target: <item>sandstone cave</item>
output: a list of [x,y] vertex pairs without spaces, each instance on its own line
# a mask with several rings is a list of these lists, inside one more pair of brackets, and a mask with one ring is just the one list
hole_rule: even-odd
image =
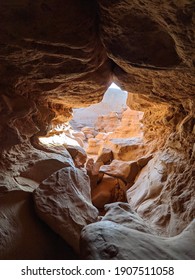
[[[195,259],[195,55],[195,2],[191,0],[50,0],[8,0],[1,1],[0,10],[0,195],[0,259],[55,259],[101,259],[105,260],[126,259]],[[102,113],[105,105],[103,96],[113,82],[126,92],[125,102],[114,94],[106,100],[107,107],[113,109],[103,114],[92,124],[92,115],[85,116],[88,125],[78,125],[82,118],[78,113],[85,109],[98,105]],[[51,139],[60,139],[60,135],[68,141],[55,143]]]

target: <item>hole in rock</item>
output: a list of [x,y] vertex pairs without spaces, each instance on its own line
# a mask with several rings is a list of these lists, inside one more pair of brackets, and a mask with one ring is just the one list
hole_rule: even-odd
[[73,109],[73,116],[69,123],[65,123],[57,126],[50,131],[46,137],[39,137],[40,142],[48,146],[70,145],[75,146],[81,146],[85,150],[89,157],[96,159],[103,149],[106,148],[113,150],[116,158],[123,160],[133,160],[132,156],[125,151],[125,154],[119,153],[120,148],[128,145],[141,144],[143,135],[143,125],[141,121],[143,117],[143,112],[132,110],[126,105],[128,92],[122,90],[113,82],[105,93],[101,102],[84,108],[77,108]]
[[93,157],[95,159],[101,152],[103,148],[110,148],[114,153],[116,158],[124,160],[130,160],[131,156],[119,154],[119,148],[125,145],[136,143],[140,143],[142,140],[143,133],[141,120],[143,116],[143,112],[131,110],[126,104],[128,93],[120,89],[116,84],[112,83],[111,85],[105,93],[101,102],[90,106],[86,108],[73,109],[73,117],[70,124],[74,130],[83,133],[82,138],[84,144],[83,146],[89,157]]
[[[195,259],[195,135],[194,60],[194,1],[149,1],[145,0],[125,1],[78,0],[74,1],[11,1],[1,1],[0,10],[1,25],[0,64],[0,224],[0,259],[52,259],[152,259]],[[111,79],[128,91],[127,93],[114,84],[106,91]],[[162,272],[158,266],[156,275]]]
[[93,204],[102,212],[105,204],[119,201],[126,202],[126,197],[125,192],[133,183],[136,176],[140,170],[140,166],[137,162],[144,154],[145,150],[143,140],[143,123],[142,125],[143,112],[130,109],[127,105],[127,101],[128,93],[120,89],[116,84],[112,83],[105,93],[101,102],[85,108],[77,108],[73,109],[73,115],[70,122],[56,127],[51,131],[47,137],[39,137],[40,142],[49,146],[63,146],[68,150],[72,157],[76,167],[84,168],[89,176],[90,180],[92,199]]

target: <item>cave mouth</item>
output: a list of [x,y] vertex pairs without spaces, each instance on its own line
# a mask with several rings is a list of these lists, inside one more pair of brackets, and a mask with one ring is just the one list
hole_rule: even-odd
[[152,157],[147,155],[147,148],[144,144],[144,133],[142,120],[144,115],[142,111],[133,110],[126,104],[130,94],[122,90],[116,84],[112,83],[105,93],[101,102],[89,106],[84,108],[77,108],[73,109],[73,115],[70,121],[61,125],[56,126],[48,133],[47,137],[39,137],[39,141],[43,144],[50,147],[57,147],[62,150],[66,149],[70,154],[76,168],[82,168],[87,174],[89,178],[92,204],[98,209],[100,215],[105,215],[105,205],[110,203],[121,202],[127,202],[126,196],[126,192],[128,188],[133,185],[136,176]]
[[51,129],[46,137],[39,137],[39,141],[43,144],[49,146],[60,146],[58,145],[81,147],[86,151],[88,158],[96,158],[105,147],[114,151],[114,158],[124,160],[132,160],[131,153],[123,155],[119,154],[124,146],[132,146],[136,147],[143,143],[143,123],[141,122],[144,114],[143,112],[130,109],[127,104],[128,92],[123,90],[113,82],[106,91],[101,102],[82,108],[77,108],[73,109],[72,117],[70,121],[56,126]]
[[[0,12],[2,23],[0,29],[1,38],[0,49],[0,115],[0,259],[67,259],[71,258],[102,259],[195,259],[195,206],[194,202],[195,194],[195,106],[193,82],[194,76],[194,4],[187,0],[179,1],[148,1],[144,0],[120,1],[85,0],[67,1],[27,1],[1,1]],[[128,91],[127,108],[101,113],[91,126],[81,122],[81,114],[76,128],[76,110],[85,111],[81,107],[99,102],[111,81],[115,81]],[[72,121],[67,122],[71,115],[71,109],[75,107]],[[109,107],[116,105],[110,97]],[[86,118],[88,122],[92,120],[92,115]],[[40,142],[44,139],[48,141],[45,145]],[[70,253],[69,249],[74,250],[75,254]],[[101,102],[100,109],[105,108]]]

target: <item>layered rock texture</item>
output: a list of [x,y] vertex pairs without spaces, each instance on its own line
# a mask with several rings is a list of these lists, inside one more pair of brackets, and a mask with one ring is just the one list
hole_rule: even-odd
[[[150,0],[72,0],[24,1],[8,0],[0,4],[0,201],[1,213],[0,244],[0,258],[27,258],[38,259],[69,258],[110,259],[141,259],[145,258],[162,259],[195,259],[194,245],[195,191],[195,108],[195,68],[195,4],[193,0],[172,1]],[[57,147],[42,145],[37,138],[47,136],[51,129],[55,133],[58,125],[68,121],[72,114],[72,109],[87,106],[101,101],[104,93],[113,81],[128,93],[127,105],[133,110],[144,112],[141,140],[137,138],[131,143],[140,146],[136,153],[134,149],[128,150],[124,139],[122,143],[110,139],[115,159],[121,161],[136,162],[143,157],[154,156],[146,165],[141,168],[127,189],[127,173],[122,177],[106,175],[110,181],[105,188],[99,170],[102,165],[104,174],[108,173],[108,163],[99,161],[98,167],[88,163],[88,172],[84,169],[86,156],[83,151],[62,145]],[[92,205],[87,174],[104,190],[120,184],[124,195],[106,200],[103,204],[121,200],[127,206],[122,206],[125,211],[115,209],[120,218],[114,218],[97,222],[98,210]],[[82,146],[82,132],[75,137],[77,144]],[[134,223],[128,222],[122,223],[126,216],[128,221],[133,216]],[[147,232],[142,231],[143,227],[148,228]],[[36,237],[32,244],[32,234]],[[70,233],[75,241],[69,239]],[[105,207],[103,215],[109,209]],[[29,228],[33,228],[34,232],[29,232]],[[80,232],[81,236],[80,249],[79,244]],[[100,233],[103,239],[98,239]]]
[[111,148],[113,152],[115,159],[129,160],[137,157],[144,154],[145,148],[145,144],[143,140],[143,126],[141,122],[143,116],[143,112],[132,110],[128,107],[119,112],[113,111],[106,115],[99,115],[93,127],[84,127],[81,129],[85,136],[85,140],[87,140],[87,146],[86,150],[88,154],[97,154],[101,153],[102,149],[107,148]]

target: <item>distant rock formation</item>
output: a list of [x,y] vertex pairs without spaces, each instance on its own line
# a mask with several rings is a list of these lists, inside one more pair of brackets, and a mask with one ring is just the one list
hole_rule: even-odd
[[101,102],[97,104],[95,104],[85,108],[73,109],[73,117],[70,122],[71,126],[76,130],[76,129],[80,129],[83,127],[94,127],[97,120],[99,116],[103,115],[107,115],[113,112],[121,113],[122,112],[125,107],[126,109],[127,92],[123,91],[119,89],[112,88],[108,88],[108,89],[105,93],[103,98]]

